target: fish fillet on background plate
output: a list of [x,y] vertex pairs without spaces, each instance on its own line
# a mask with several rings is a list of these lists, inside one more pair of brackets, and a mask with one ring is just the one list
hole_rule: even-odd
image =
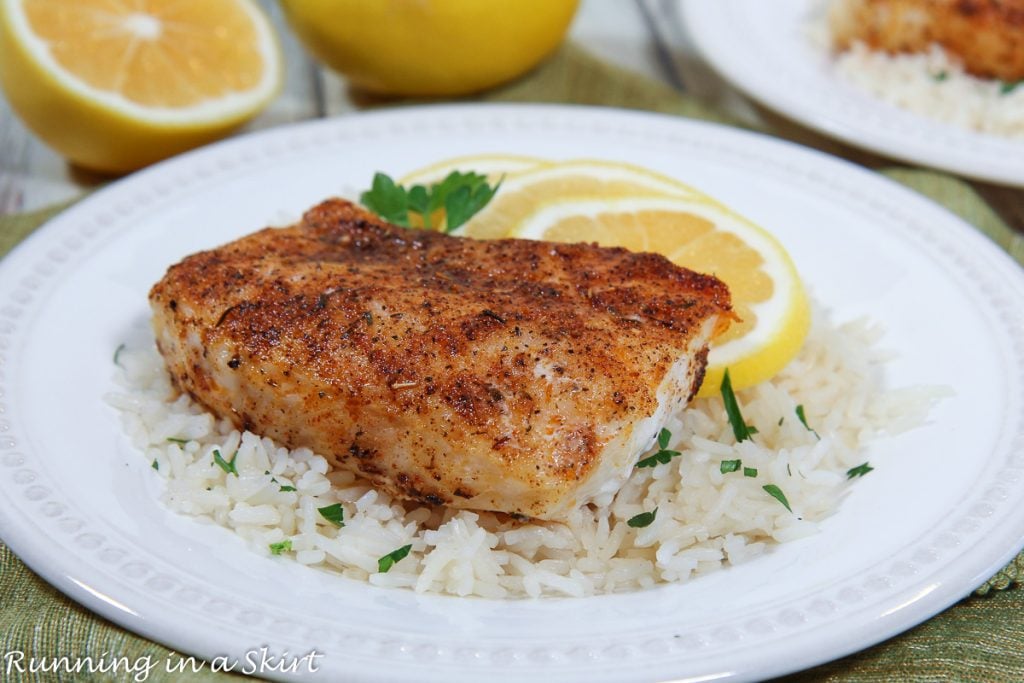
[[220,416],[289,447],[307,447],[402,498],[459,508],[493,510],[552,520],[587,502],[607,500],[624,483],[640,454],[652,446],[665,417],[691,400],[703,377],[708,342],[732,317],[728,290],[720,280],[677,267],[663,257],[589,245],[515,240],[480,241],[391,226],[345,200],[329,200],[311,209],[296,226],[266,229],[221,247],[192,255],[171,268],[150,293],[157,343],[176,385]]
[[845,50],[855,41],[864,42],[869,48],[895,53],[907,52],[912,53],[927,52],[932,44],[938,44],[963,62],[966,70],[976,76],[1014,82],[1024,78],[1024,0],[834,0],[830,9],[830,21],[836,46]]

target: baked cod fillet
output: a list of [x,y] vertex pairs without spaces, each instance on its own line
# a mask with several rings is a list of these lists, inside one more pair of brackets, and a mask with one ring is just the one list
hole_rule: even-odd
[[829,17],[834,43],[839,50],[848,49],[854,41],[864,42],[869,48],[894,53],[911,53],[926,52],[932,44],[937,44],[962,61],[966,70],[976,76],[1014,82],[1024,78],[1024,0],[833,0]]
[[519,240],[480,241],[388,225],[349,202],[331,199],[309,210],[298,225],[263,230],[216,249],[198,253],[173,266],[150,293],[157,344],[178,387],[221,417],[291,448],[307,447],[397,496],[429,503],[555,519],[590,501],[607,501],[627,478],[640,454],[653,444],[666,416],[689,402],[702,380],[709,340],[732,317],[728,290],[720,280],[679,268],[660,256],[602,247]]

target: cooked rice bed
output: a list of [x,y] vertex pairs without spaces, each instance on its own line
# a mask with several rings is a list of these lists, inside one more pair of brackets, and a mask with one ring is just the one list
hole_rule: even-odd
[[[882,391],[882,355],[874,347],[879,332],[861,321],[833,328],[819,315],[801,354],[774,380],[737,394],[746,422],[759,430],[753,439],[737,444],[720,398],[700,400],[670,421],[674,449],[683,453],[668,463],[637,470],[607,508],[580,508],[563,523],[518,521],[499,514],[433,508],[395,499],[345,471],[328,471],[327,461],[306,449],[289,450],[210,416],[186,396],[176,396],[156,348],[129,349],[119,355],[124,391],[108,398],[122,413],[125,430],[166,481],[162,500],[173,512],[206,517],[247,539],[256,552],[271,555],[270,544],[291,541],[281,556],[380,586],[412,588],[417,591],[501,598],[553,595],[581,596],[646,588],[659,583],[681,581],[756,557],[772,545],[816,533],[817,523],[835,511],[849,482],[845,471],[865,461],[863,446],[874,434],[919,424],[929,404],[921,394]],[[379,558],[409,543],[412,551],[386,573],[377,572]],[[341,502],[345,526],[337,528],[316,510]],[[657,508],[657,516],[646,528],[629,527],[628,519]],[[792,513],[763,489],[773,483],[785,493]],[[214,449],[237,467],[237,476],[214,463]],[[721,462],[742,459],[741,469],[723,475]],[[810,431],[797,419],[796,406],[804,405]],[[743,468],[756,468],[757,476],[745,476]]]

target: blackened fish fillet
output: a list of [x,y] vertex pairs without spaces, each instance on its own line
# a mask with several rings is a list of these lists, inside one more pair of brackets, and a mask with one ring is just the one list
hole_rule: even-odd
[[732,317],[728,290],[720,280],[675,266],[664,257],[590,245],[518,240],[481,241],[391,226],[344,200],[329,200],[311,209],[296,226],[266,229],[221,247],[192,255],[171,268],[150,293],[157,343],[176,384],[221,417],[292,448],[307,447],[402,498],[461,508],[493,510],[552,520],[589,501],[606,501],[626,480],[640,453],[651,446],[667,414],[691,400],[703,377],[708,342]]

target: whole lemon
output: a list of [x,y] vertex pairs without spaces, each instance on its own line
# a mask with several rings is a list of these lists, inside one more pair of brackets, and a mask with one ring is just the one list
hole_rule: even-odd
[[319,59],[348,78],[356,87],[379,94],[418,96],[448,96],[476,92],[515,78],[539,63],[558,46],[577,8],[578,0],[515,0],[509,3],[492,0],[280,0],[289,22],[309,50]]

